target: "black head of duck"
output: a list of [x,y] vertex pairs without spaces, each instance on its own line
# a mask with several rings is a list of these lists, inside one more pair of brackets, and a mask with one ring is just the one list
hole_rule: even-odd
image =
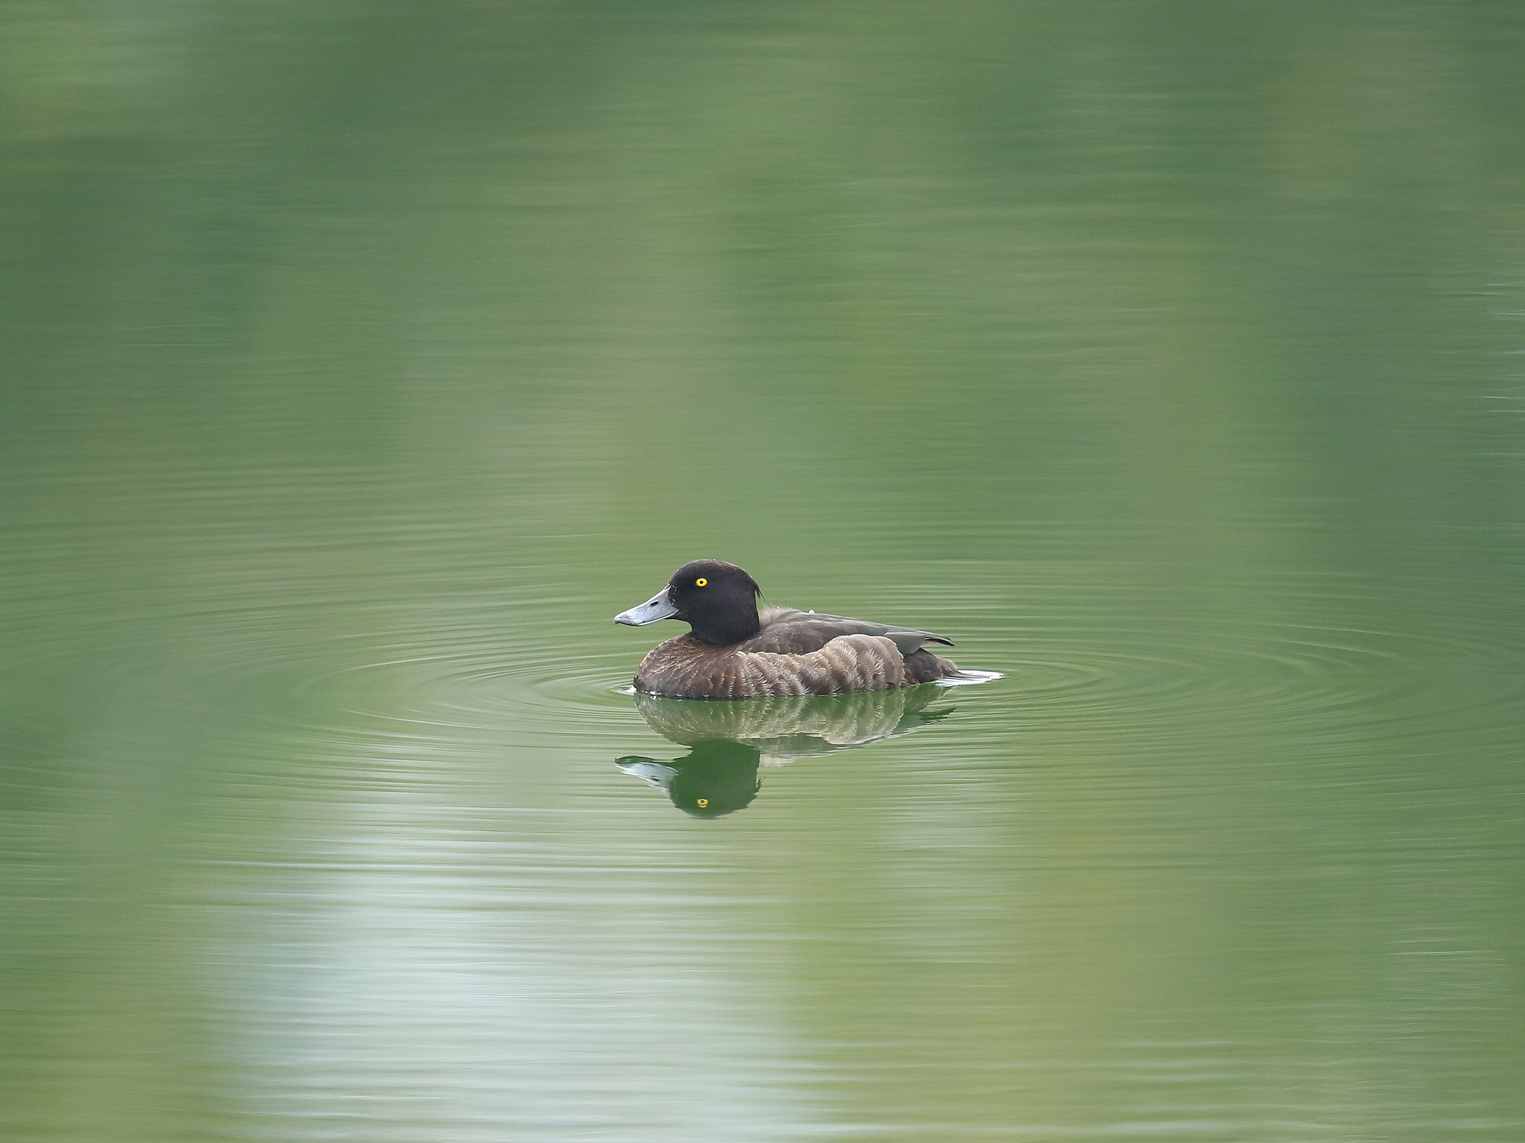
[[937,680],[965,678],[953,663],[925,648],[926,643],[952,644],[948,638],[923,630],[785,608],[758,609],[759,584],[742,568],[720,560],[701,560],[684,564],[653,598],[616,616],[614,623],[641,626],[671,618],[689,623],[691,630],[652,649],[642,661],[634,681],[638,692],[677,698],[727,699],[893,689]]
[[660,591],[648,601],[615,616],[614,623],[641,627],[670,617],[689,623],[694,637],[714,646],[731,646],[756,636],[761,628],[757,602],[762,589],[745,570],[736,565],[714,560],[691,561],[678,569]]

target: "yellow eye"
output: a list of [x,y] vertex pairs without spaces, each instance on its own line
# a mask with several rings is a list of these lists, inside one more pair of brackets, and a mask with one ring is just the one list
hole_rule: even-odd
[[702,577],[695,580],[695,585],[699,587],[703,587],[707,585],[707,579]]
[[705,798],[700,798],[695,801],[699,808],[704,808],[708,806],[709,800]]

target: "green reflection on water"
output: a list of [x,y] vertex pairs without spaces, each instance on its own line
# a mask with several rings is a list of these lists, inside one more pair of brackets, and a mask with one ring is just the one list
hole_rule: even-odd
[[[0,15],[0,527],[0,894],[0,1124],[8,1138],[48,1140],[347,1135],[369,1139],[1043,1138],[1125,1131],[1227,1138],[1519,1138],[1522,1122],[1522,746],[1521,21],[1515,4],[854,6],[361,5],[10,4]],[[952,695],[935,726],[784,766],[743,813],[695,822],[614,770],[611,758],[673,758],[619,689],[654,638],[607,622],[687,558],[714,555],[748,566],[776,602],[949,631],[959,664],[1008,676]]]
[[837,695],[708,702],[634,695],[635,704],[646,724],[667,740],[690,747],[688,755],[667,762],[634,754],[616,760],[623,772],[639,777],[668,794],[674,805],[695,817],[715,818],[749,806],[760,788],[759,766],[782,765],[794,760],[898,737],[952,714],[952,708],[927,709],[936,699],[946,697],[946,690],[932,684],[917,687]]

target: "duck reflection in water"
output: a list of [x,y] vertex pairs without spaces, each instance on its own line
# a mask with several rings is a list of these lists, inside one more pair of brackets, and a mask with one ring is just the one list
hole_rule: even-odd
[[714,818],[742,809],[754,800],[760,788],[759,769],[904,735],[951,713],[953,708],[924,709],[947,692],[939,687],[928,685],[915,688],[822,696],[776,697],[705,703],[635,694],[636,708],[651,728],[671,741],[691,748],[687,755],[667,762],[634,754],[616,759],[618,768],[666,792],[673,804],[694,817]]

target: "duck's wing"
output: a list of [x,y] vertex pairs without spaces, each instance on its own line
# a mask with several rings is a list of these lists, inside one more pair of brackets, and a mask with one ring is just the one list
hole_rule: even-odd
[[911,655],[926,643],[931,642],[952,646],[952,641],[944,636],[922,630],[865,621],[848,617],[778,608],[766,611],[759,617],[763,627],[758,635],[741,646],[744,650],[792,654],[804,654],[819,650],[833,639],[846,635],[862,634],[889,638],[904,656]]

